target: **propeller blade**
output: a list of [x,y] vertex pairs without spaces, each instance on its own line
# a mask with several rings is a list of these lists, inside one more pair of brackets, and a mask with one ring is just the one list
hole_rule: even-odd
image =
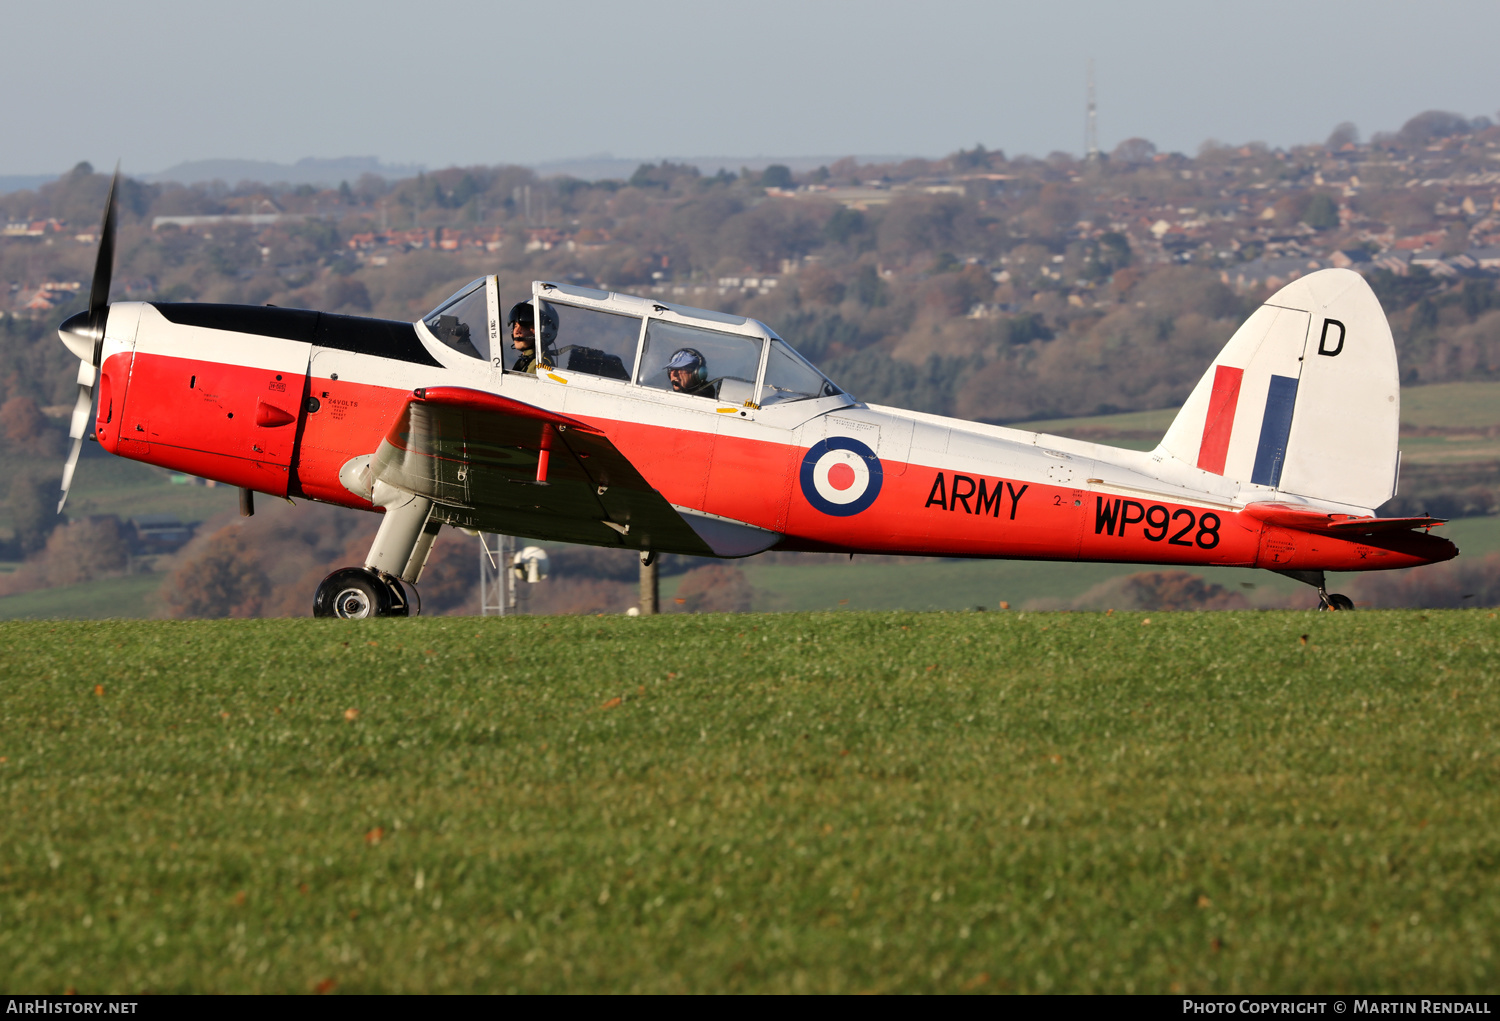
[[[64,467],[58,513],[63,511],[81,452],[83,439],[90,432],[93,407],[93,388],[99,373],[113,267],[117,218],[116,199],[121,172],[117,163],[108,193],[86,316],[86,332],[92,342],[91,358],[81,359],[78,374],[78,395],[70,424],[71,448]],[[86,342],[79,336],[80,316],[74,316],[64,323],[59,332],[64,343],[77,353],[73,340]]]
[[66,502],[81,451],[83,440],[91,425],[93,406],[92,384],[95,372],[93,366],[85,362],[80,362],[78,394],[71,420],[69,434],[72,440],[70,452],[64,468],[58,512],[60,514]]
[[62,484],[61,498],[57,508],[57,513],[61,514],[67,499],[81,451],[83,441],[82,437],[73,439],[69,455],[65,463]]
[[[109,188],[101,231],[99,248],[89,295],[88,311],[90,323],[98,328],[98,336],[102,338],[103,328],[103,317],[107,308],[113,268],[117,219],[116,199],[120,176],[118,163]],[[96,365],[97,361],[98,344],[96,340]]]
[[[91,384],[80,383],[78,394],[70,423],[69,436],[73,439],[83,438],[89,431],[92,414],[93,395]],[[80,377],[87,371],[92,375],[92,366],[81,362]]]

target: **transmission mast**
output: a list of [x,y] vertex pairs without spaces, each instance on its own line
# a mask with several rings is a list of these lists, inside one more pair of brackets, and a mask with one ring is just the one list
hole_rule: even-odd
[[515,550],[515,539],[509,536],[480,533],[480,616],[504,616],[508,613],[516,613],[516,579],[512,566]]
[[1100,151],[1098,143],[1095,89],[1093,61],[1090,57],[1087,67],[1087,94],[1086,137],[1085,141],[1086,159],[1090,162],[1097,162],[1100,158]]

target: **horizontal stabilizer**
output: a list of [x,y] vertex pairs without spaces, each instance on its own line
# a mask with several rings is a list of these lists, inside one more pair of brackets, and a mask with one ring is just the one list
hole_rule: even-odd
[[1298,530],[1345,536],[1428,528],[1445,523],[1447,519],[1424,516],[1416,517],[1382,518],[1327,513],[1299,506],[1269,502],[1249,504],[1243,512],[1248,516],[1276,526]]

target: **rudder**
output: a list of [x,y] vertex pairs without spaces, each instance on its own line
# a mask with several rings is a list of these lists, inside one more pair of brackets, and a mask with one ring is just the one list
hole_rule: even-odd
[[1390,327],[1376,297],[1360,274],[1331,268],[1310,274],[1280,289],[1249,317],[1220,353],[1177,416],[1158,449],[1187,464],[1237,481],[1301,496],[1365,508],[1375,508],[1394,495],[1399,433],[1399,377]]

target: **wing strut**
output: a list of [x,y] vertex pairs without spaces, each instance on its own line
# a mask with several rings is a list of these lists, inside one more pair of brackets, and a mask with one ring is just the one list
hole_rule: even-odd
[[539,485],[548,485],[547,479],[553,435],[553,426],[549,423],[544,423],[541,429],[539,445],[536,477],[535,482]]

